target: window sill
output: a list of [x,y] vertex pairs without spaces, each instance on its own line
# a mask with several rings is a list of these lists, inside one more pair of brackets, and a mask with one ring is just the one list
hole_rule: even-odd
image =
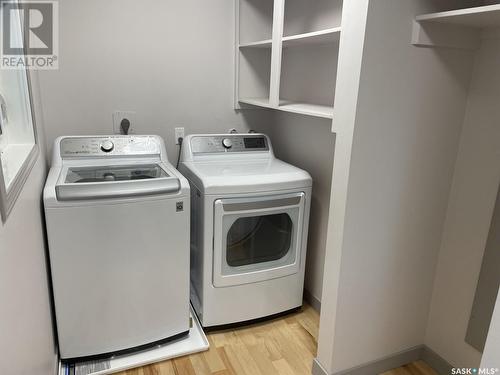
[[28,158],[31,152],[35,145],[33,143],[29,144],[10,144],[5,147],[0,153],[0,158],[2,165],[2,170],[5,184],[7,192],[9,191],[13,181],[14,181],[16,176],[20,173],[24,163]]
[[[1,161],[2,165],[1,170],[5,185],[0,183],[0,211],[2,219],[4,222],[12,209],[30,173],[33,166],[37,160],[39,149],[37,144],[10,144],[1,153]],[[10,176],[4,175],[6,169]],[[7,168],[3,167],[7,164]]]

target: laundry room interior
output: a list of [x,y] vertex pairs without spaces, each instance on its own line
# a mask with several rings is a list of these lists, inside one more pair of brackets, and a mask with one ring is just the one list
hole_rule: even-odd
[[150,374],[203,375],[369,375],[500,374],[500,1],[486,0],[142,0],[0,0],[0,215],[0,375],[146,375]]

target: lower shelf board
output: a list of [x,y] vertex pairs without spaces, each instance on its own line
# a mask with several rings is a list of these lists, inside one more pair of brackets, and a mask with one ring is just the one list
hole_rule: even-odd
[[239,103],[255,106],[274,109],[282,111],[289,112],[311,116],[325,118],[329,119],[333,119],[333,107],[331,106],[319,105],[307,103],[293,101],[281,100],[279,106],[277,107],[270,105],[268,98],[246,98],[244,99],[239,99]]
[[310,44],[339,43],[341,28],[336,26],[336,28],[332,28],[318,31],[310,32],[302,34],[286,36],[282,38],[283,44],[283,48],[299,45]]
[[242,104],[246,104],[254,106],[262,107],[267,108],[272,108],[271,104],[270,106],[269,98],[247,98],[243,99],[239,99],[239,102]]
[[280,101],[279,110],[301,114],[324,118],[333,119],[333,107],[322,105],[318,105],[307,103],[296,102],[290,101]]

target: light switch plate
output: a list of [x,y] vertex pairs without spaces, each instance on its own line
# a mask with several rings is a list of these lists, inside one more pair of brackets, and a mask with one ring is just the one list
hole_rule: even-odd
[[128,119],[130,122],[129,134],[135,134],[137,123],[137,113],[134,111],[114,111],[113,114],[113,133],[116,134],[122,134],[121,127],[121,121],[124,119]]

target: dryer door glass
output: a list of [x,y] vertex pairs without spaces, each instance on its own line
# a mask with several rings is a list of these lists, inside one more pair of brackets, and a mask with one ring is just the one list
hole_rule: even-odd
[[264,262],[275,261],[286,256],[289,251],[292,240],[293,225],[290,216],[284,213],[270,215],[246,217],[237,219],[230,228],[227,235],[226,261],[229,266],[235,267]]

